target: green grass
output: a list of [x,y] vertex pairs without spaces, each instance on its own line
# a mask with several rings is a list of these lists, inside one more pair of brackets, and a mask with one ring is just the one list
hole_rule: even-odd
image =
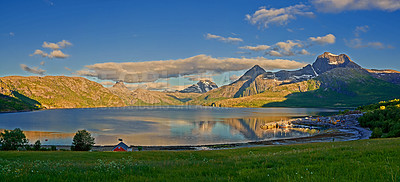
[[0,152],[0,181],[114,181],[118,180],[127,181],[252,181],[392,181],[400,181],[400,137],[390,139],[379,139],[342,142],[318,143],[263,147],[246,148],[211,151],[148,151],[123,153],[103,152],[19,152]]

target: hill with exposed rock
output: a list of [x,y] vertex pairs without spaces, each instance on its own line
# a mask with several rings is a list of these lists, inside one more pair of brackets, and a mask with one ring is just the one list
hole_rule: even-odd
[[[100,84],[81,77],[51,76],[40,77],[34,76],[27,77],[17,76],[0,77],[0,94],[2,94],[2,100],[17,100],[17,103],[23,103],[27,106],[24,110],[29,110],[37,108],[53,109],[54,108],[74,108],[97,107],[114,107],[125,106],[122,100],[105,88]],[[0,109],[4,111],[16,111],[21,109],[6,108],[2,106]]]

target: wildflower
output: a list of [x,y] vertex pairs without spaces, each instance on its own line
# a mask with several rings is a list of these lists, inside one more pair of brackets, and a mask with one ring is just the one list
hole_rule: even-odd
[[380,110],[385,110],[387,108],[384,106],[380,106]]

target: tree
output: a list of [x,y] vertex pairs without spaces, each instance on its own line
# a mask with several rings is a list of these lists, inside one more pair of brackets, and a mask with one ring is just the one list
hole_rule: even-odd
[[28,140],[27,140],[25,135],[21,129],[20,128],[16,128],[13,130],[4,130],[4,133],[0,133],[0,142],[2,150],[17,150],[18,147],[21,147],[28,143]]
[[91,135],[90,133],[85,130],[78,130],[78,131],[75,135],[73,139],[73,144],[72,142],[71,150],[78,151],[87,151],[91,150],[92,146],[95,144],[94,139]]
[[35,143],[33,148],[35,149],[33,150],[39,151],[41,148],[41,144],[40,140],[37,140]]

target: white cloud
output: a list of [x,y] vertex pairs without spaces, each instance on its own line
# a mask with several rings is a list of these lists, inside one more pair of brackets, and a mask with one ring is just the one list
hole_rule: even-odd
[[313,42],[315,42],[322,45],[325,44],[334,44],[336,39],[336,37],[332,34],[327,34],[326,36],[318,37],[310,37],[309,39]]
[[45,61],[41,61],[40,64],[42,66],[46,65],[45,64]]
[[70,68],[66,67],[63,68],[68,71],[72,71]]
[[47,48],[51,49],[56,50],[64,48],[68,46],[72,46],[72,42],[71,44],[70,42],[66,40],[63,40],[57,43],[53,43],[44,41],[43,45],[42,46],[43,48]]
[[60,46],[58,44],[54,43],[49,43],[45,41],[42,46],[44,48],[56,49],[60,49]]
[[244,40],[240,38],[227,37],[223,37],[218,35],[214,35],[209,33],[206,34],[206,39],[215,39],[223,42],[232,43],[242,42]]
[[302,48],[303,46],[303,44],[301,42],[297,41],[288,40],[284,42],[279,42],[275,44],[275,47],[271,50],[266,52],[267,55],[278,57],[288,56],[292,56],[296,55],[296,52],[292,50],[296,48]]
[[121,80],[128,83],[153,82],[159,79],[184,76],[188,75],[210,73],[222,73],[232,71],[236,71],[248,69],[255,65],[259,65],[265,69],[269,70],[278,69],[293,69],[301,67],[306,64],[290,60],[278,59],[273,60],[262,57],[250,58],[215,58],[205,55],[198,55],[184,59],[169,60],[138,62],[132,62],[118,63],[112,62],[104,63],[100,63],[92,65],[87,65],[85,69],[77,71],[75,74],[83,76],[87,76],[96,77],[103,80],[112,80],[116,81]]
[[47,53],[39,49],[36,49],[33,54],[30,54],[30,56],[38,55],[52,59],[53,58],[66,58],[70,56],[66,54],[60,50],[69,46],[73,46],[71,45],[73,44],[66,40],[63,40],[57,43],[53,43],[44,41],[43,45],[42,46],[43,48],[47,48],[52,49],[52,51],[51,53]]
[[[271,46],[270,50],[265,53],[267,55],[277,57],[291,56],[302,55],[310,55],[310,54],[304,47],[314,46],[313,45],[314,42],[321,45],[327,44],[331,44],[335,43],[336,37],[332,34],[327,34],[326,36],[318,37],[311,37],[307,40],[309,41],[290,40],[279,42],[278,42],[272,46]],[[299,48],[304,48],[302,49]]]
[[302,4],[298,4],[298,5],[291,6],[283,8],[277,9],[273,8],[269,9],[262,7],[258,10],[252,15],[248,14],[246,16],[246,20],[248,20],[251,24],[256,25],[257,25],[262,28],[267,28],[272,24],[281,25],[285,25],[291,20],[296,19],[296,16],[314,16],[314,12],[307,12],[308,6]]
[[11,37],[15,36],[15,33],[13,32],[9,32],[9,36]]
[[318,11],[322,12],[326,12],[335,13],[344,11],[349,10],[370,10],[375,9],[387,11],[395,11],[399,9],[400,9],[400,1],[398,0],[312,0],[313,5],[315,6]]
[[273,50],[266,52],[267,55],[278,57],[283,57],[283,56],[280,52]]
[[69,47],[67,46],[72,46],[72,42],[71,44],[70,42],[66,40],[63,40],[57,43],[61,48]]
[[310,54],[307,50],[303,49],[299,52],[299,54],[304,55],[310,55]]
[[359,37],[360,33],[365,33],[369,30],[369,26],[367,25],[363,26],[357,26],[355,30],[354,31],[354,35],[357,37]]
[[238,47],[241,49],[245,49],[255,51],[261,51],[269,49],[271,46],[265,45],[259,45],[255,46],[248,46]]
[[45,74],[45,70],[37,68],[38,67],[32,67],[34,68],[28,67],[28,66],[24,64],[20,64],[21,69],[28,72],[40,75],[44,75]]
[[277,45],[278,47],[286,52],[291,52],[292,49],[297,46],[297,47],[301,47],[300,48],[304,46],[301,43],[292,41],[293,40],[288,40],[285,42],[280,42],[276,43],[276,47]]
[[66,58],[70,56],[66,54],[65,54],[60,50],[53,50],[50,54],[46,53],[41,50],[37,49],[33,54],[30,54],[30,56],[39,55],[43,57],[47,57],[51,59],[54,58]]
[[37,49],[38,50],[35,50],[33,54],[30,54],[30,56],[39,55],[43,57],[48,57],[49,55],[41,50]]
[[70,56],[66,54],[65,54],[60,50],[53,50],[48,57],[51,58],[66,58]]
[[390,45],[386,45],[380,42],[364,42],[363,40],[359,38],[354,38],[356,39],[349,40],[349,41],[345,39],[345,42],[348,47],[355,48],[366,48],[366,47],[378,49],[387,49],[394,48],[394,47]]

